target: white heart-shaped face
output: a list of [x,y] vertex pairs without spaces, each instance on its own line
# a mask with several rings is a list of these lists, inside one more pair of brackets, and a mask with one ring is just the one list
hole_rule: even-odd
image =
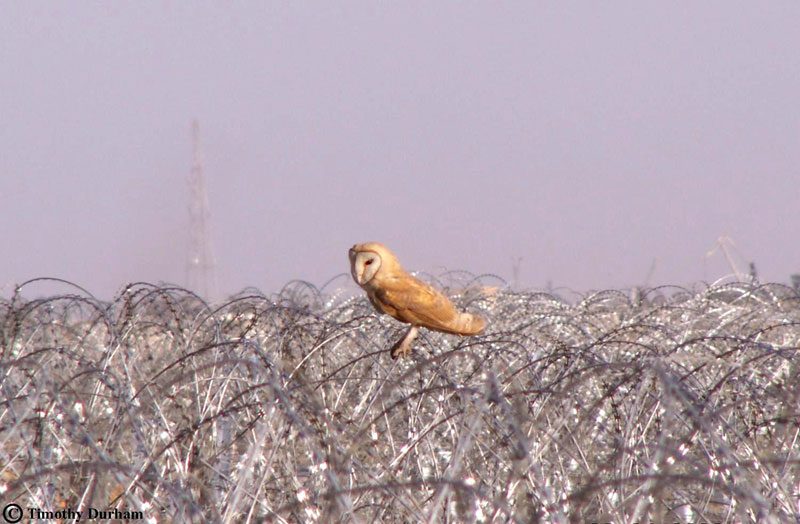
[[359,252],[351,249],[349,253],[349,257],[351,262],[351,274],[356,283],[363,286],[371,281],[381,266],[381,257],[376,253],[372,251],[365,251]]

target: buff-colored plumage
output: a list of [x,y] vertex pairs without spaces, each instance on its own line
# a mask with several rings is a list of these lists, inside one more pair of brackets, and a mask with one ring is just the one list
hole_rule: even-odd
[[457,335],[474,335],[479,333],[486,327],[486,322],[482,317],[468,313],[460,313],[448,298],[431,286],[417,279],[404,270],[392,252],[380,243],[371,242],[354,245],[349,251],[351,273],[356,283],[366,291],[370,301],[378,312],[387,314],[400,321],[411,324],[409,330],[393,347],[391,353],[393,358],[408,354],[411,350],[411,345],[420,327]]

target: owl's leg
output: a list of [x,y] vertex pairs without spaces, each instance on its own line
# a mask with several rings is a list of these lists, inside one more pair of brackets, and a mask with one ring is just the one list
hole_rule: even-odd
[[411,346],[419,331],[419,326],[412,325],[404,335],[392,346],[390,354],[393,359],[408,356],[412,350]]

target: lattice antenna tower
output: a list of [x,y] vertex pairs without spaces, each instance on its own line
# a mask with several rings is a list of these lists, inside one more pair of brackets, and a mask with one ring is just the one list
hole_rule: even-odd
[[217,296],[216,261],[212,251],[210,235],[210,214],[208,197],[201,153],[198,121],[193,119],[191,129],[192,133],[193,153],[192,165],[188,179],[190,193],[189,212],[189,235],[188,256],[186,270],[186,287],[208,300],[214,300]]

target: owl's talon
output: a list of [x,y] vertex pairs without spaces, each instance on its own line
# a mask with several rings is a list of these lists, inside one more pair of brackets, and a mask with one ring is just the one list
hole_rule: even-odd
[[396,345],[391,349],[391,358],[395,360],[399,358],[404,358],[410,355],[411,351],[411,347],[404,347],[402,348],[398,347],[398,344],[394,344]]
[[399,357],[405,357],[411,354],[412,350],[412,344],[416,337],[419,329],[419,326],[413,326],[391,347],[390,354],[393,359],[397,359]]

